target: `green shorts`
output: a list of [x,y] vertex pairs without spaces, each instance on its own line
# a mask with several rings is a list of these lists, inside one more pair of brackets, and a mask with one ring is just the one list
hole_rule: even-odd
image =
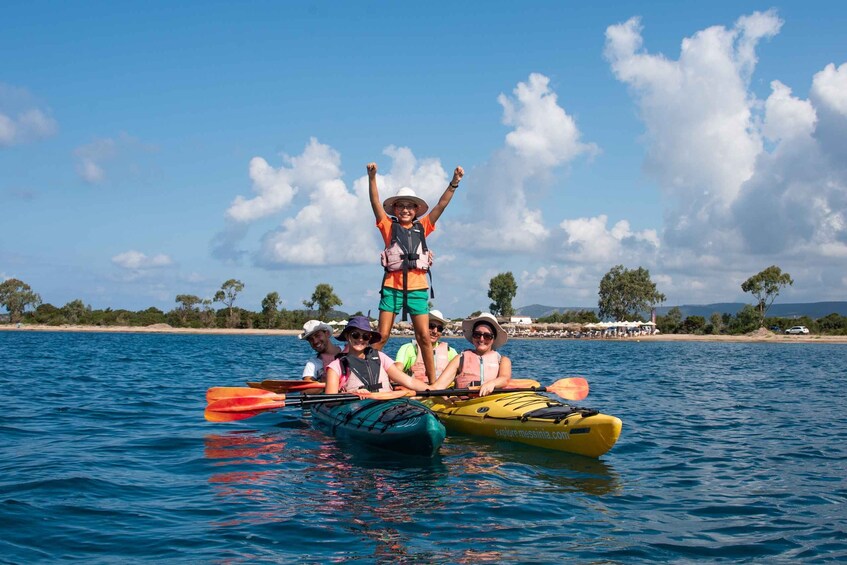
[[[398,314],[402,312],[404,291],[387,287],[382,287],[382,298],[379,305],[379,310]],[[428,296],[428,289],[415,290],[408,291],[407,305],[409,314],[415,316],[429,313]]]

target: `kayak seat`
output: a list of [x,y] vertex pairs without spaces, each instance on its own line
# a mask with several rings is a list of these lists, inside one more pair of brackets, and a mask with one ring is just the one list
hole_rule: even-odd
[[548,407],[534,410],[524,413],[520,418],[522,422],[526,422],[529,418],[554,420],[556,424],[572,415],[579,415],[583,417],[593,416],[599,413],[597,410],[575,407],[564,404],[548,405]]

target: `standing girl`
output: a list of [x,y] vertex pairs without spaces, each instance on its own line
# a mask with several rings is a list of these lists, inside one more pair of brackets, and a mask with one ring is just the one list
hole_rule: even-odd
[[378,331],[382,339],[373,347],[380,351],[389,337],[396,315],[402,311],[404,320],[406,315],[410,314],[417,342],[420,346],[429,383],[435,381],[435,366],[429,334],[429,315],[427,274],[432,263],[432,255],[426,244],[426,238],[435,228],[435,223],[451,200],[464,174],[462,167],[456,167],[450,183],[437,203],[427,215],[428,205],[410,188],[401,188],[396,195],[381,203],[376,180],[377,168],[376,163],[368,163],[367,168],[369,179],[369,195],[377,226],[384,239],[385,249],[382,254],[382,263],[386,273],[382,283]]

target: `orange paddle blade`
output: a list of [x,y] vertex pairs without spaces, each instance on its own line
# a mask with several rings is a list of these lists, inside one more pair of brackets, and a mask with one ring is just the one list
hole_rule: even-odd
[[232,398],[249,397],[261,397],[276,400],[280,400],[284,399],[284,395],[278,395],[271,391],[261,389],[244,387],[212,387],[207,390],[206,399],[210,403],[215,401]]
[[[280,380],[268,379],[258,383],[260,388],[279,393],[298,391],[319,390],[325,388],[326,384],[314,381],[294,380]],[[253,386],[257,383],[247,383]]]
[[589,386],[587,380],[581,377],[571,377],[558,380],[551,385],[546,387],[546,390],[564,398],[570,400],[583,400],[589,395]]
[[239,412],[276,409],[286,406],[284,400],[274,400],[261,397],[239,397],[237,398],[231,398],[223,399],[211,402],[207,407],[208,410],[219,412]]
[[250,418],[265,412],[263,411],[229,412],[221,412],[210,410],[207,408],[204,413],[204,416],[207,421],[214,422],[224,422],[235,421]]

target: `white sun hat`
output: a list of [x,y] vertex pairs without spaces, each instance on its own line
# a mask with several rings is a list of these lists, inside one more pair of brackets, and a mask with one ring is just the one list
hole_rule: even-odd
[[417,196],[414,190],[408,187],[404,187],[399,189],[396,195],[388,198],[384,201],[383,206],[386,213],[391,216],[395,216],[394,209],[394,205],[397,200],[406,200],[414,202],[418,205],[416,212],[417,217],[423,216],[428,211],[428,205],[424,200]]
[[309,320],[304,324],[302,333],[297,336],[300,340],[306,339],[318,331],[327,331],[331,337],[333,333],[333,327],[319,320]]

